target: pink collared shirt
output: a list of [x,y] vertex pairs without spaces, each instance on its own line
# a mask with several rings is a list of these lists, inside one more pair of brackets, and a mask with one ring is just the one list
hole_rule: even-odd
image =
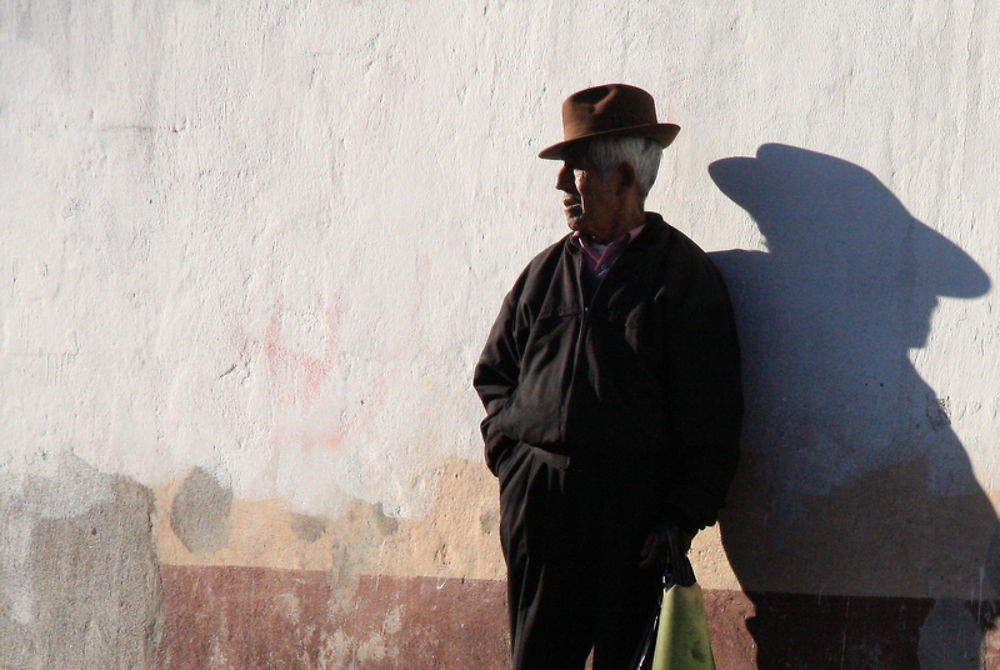
[[641,232],[645,225],[645,223],[629,230],[626,234],[605,245],[594,242],[577,231],[571,236],[584,251],[585,266],[591,278],[602,279],[630,242]]

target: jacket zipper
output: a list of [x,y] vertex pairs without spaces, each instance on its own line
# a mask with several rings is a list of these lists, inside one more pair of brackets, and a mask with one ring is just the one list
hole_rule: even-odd
[[575,346],[572,374],[562,413],[561,442],[564,446],[568,446],[568,431],[570,416],[570,410],[577,384],[577,375],[581,368],[581,361],[584,351],[584,342],[589,328],[591,316],[591,308],[595,303],[607,278],[615,269],[621,259],[620,256],[608,271],[599,280],[593,291],[589,304],[586,302],[583,287],[584,278],[582,273],[586,272],[583,266],[584,261],[581,255],[575,272],[577,294],[582,310],[582,315],[581,323]]

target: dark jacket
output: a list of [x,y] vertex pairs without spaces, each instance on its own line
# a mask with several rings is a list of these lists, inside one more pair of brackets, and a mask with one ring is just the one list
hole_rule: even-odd
[[649,212],[644,230],[629,244],[588,301],[583,290],[583,250],[568,236],[537,255],[526,267],[505,299],[474,373],[474,385],[488,413],[482,424],[487,464],[494,473],[519,441],[567,457],[572,462],[655,476],[662,484],[659,501],[668,517],[690,532],[714,523],[736,467],[742,406],[737,335],[725,284],[705,253],[691,240]]

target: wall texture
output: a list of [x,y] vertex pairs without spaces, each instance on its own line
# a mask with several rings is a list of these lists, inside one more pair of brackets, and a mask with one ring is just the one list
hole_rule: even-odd
[[725,668],[1000,668],[1000,536],[997,532],[1000,308],[993,285],[1000,273],[999,5],[987,2],[611,2],[405,0],[272,3],[4,0],[0,19],[0,668],[502,668],[506,662],[502,563],[497,544],[496,484],[482,466],[471,367],[506,289],[528,258],[564,233],[553,164],[535,159],[538,149],[561,138],[558,105],[573,90],[608,81],[634,82],[656,95],[660,116],[682,125],[648,204],[711,251],[730,283],[746,355],[746,453],[725,518],[695,541],[694,563],[707,592],[717,658]]

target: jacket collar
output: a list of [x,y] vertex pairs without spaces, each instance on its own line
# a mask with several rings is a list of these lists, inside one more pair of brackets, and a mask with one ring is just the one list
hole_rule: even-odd
[[[656,212],[647,211],[645,214],[645,221],[644,226],[638,235],[629,242],[629,247],[640,243],[644,245],[657,238],[666,229],[667,225],[660,214]],[[581,253],[582,250],[578,242],[575,241],[576,233],[572,232],[565,236],[563,240],[566,247],[573,253]]]

